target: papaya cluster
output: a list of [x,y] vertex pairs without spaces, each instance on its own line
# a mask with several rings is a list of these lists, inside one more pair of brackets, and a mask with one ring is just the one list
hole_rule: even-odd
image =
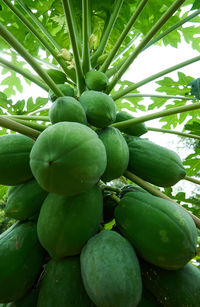
[[[49,93],[52,105],[49,111],[49,117],[52,124],[42,132],[36,141],[21,134],[11,134],[0,136],[0,184],[9,185],[7,202],[5,210],[6,215],[17,220],[15,224],[0,235],[0,306],[41,307],[89,306],[106,307],[167,306],[174,307],[189,306],[198,307],[200,303],[200,271],[190,263],[197,253],[197,230],[192,218],[181,207],[169,201],[152,195],[148,192],[132,184],[124,186],[122,190],[117,189],[112,193],[112,181],[121,177],[127,169],[150,183],[160,187],[169,187],[175,184],[185,176],[185,170],[179,157],[175,152],[151,142],[142,136],[148,131],[144,124],[125,126],[120,130],[112,126],[113,123],[126,121],[133,118],[129,113],[117,111],[115,104],[111,97],[102,91],[106,88],[107,80],[106,75],[92,70],[86,76],[87,89],[80,97],[76,97],[72,87],[65,84],[58,84],[65,96],[58,98],[51,92]],[[116,221],[113,229],[107,229],[107,222]]]

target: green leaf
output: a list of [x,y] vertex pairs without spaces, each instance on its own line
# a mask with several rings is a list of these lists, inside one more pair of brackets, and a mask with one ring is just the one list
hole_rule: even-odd
[[200,99],[200,78],[198,78],[194,80],[189,83],[189,84],[187,85],[192,87],[190,92],[192,96],[193,95],[198,99]]

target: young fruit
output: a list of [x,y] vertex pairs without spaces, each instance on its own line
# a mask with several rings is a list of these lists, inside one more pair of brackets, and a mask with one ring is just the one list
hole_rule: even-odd
[[180,307],[186,306],[199,307],[200,303],[200,270],[191,263],[187,263],[184,267],[178,270],[174,271],[168,271],[157,267],[146,262],[142,261],[141,265],[143,280],[145,286],[157,299],[162,305],[162,306],[171,307],[173,306]]
[[[66,84],[57,84],[57,87],[61,90],[64,95],[65,96],[69,96],[74,97],[75,93],[74,94],[74,89],[70,86]],[[53,102],[58,98],[50,88],[49,93],[49,99]]]
[[113,127],[109,127],[102,129],[99,133],[99,137],[105,146],[107,158],[107,165],[105,171],[102,176],[101,179],[106,182],[110,181],[119,177],[123,175],[123,174],[127,168],[129,160],[129,150],[126,142],[124,138],[119,130]]
[[75,98],[68,96],[63,96],[65,97],[60,97],[56,99],[50,108],[49,113],[49,118],[52,124],[56,124],[55,123],[64,121],[75,122],[81,123],[87,125],[87,120],[85,112],[82,106]]
[[19,220],[25,220],[32,217],[39,212],[43,202],[47,195],[47,192],[42,189],[35,179],[33,179],[21,185],[20,185],[9,187],[8,192],[8,197],[5,209],[5,212],[6,216]]
[[105,148],[102,142],[94,131],[88,127],[79,123],[69,122],[60,122],[48,128],[42,132],[36,141],[31,151],[30,158],[30,165],[34,176],[43,189],[49,192],[69,196],[75,195],[84,192],[98,182],[106,167],[107,160]]
[[182,208],[176,204],[167,200],[152,195],[146,192],[140,192],[139,190],[135,192],[128,192],[123,196],[115,210],[115,217],[117,226],[122,234],[132,243],[141,257],[147,261],[165,269],[174,270],[181,268],[196,255],[197,236],[197,232],[195,224],[193,220],[187,212]]
[[99,229],[102,218],[103,205],[102,194],[97,184],[93,186],[93,187],[85,192],[75,196],[69,197],[62,196],[50,193],[45,200],[42,206],[38,220],[37,227],[38,236],[41,244],[48,252],[52,258],[59,259],[64,257],[76,255],[80,253],[81,249],[89,238],[95,234]]
[[184,167],[180,158],[177,153],[164,147],[158,145],[146,139],[141,138],[137,137],[129,136],[126,139],[129,149],[130,154],[129,161],[128,169],[136,175],[149,182],[158,186],[163,187],[169,187],[175,185],[179,181],[185,177],[186,173]]
[[[121,131],[129,135],[134,136],[138,136],[138,137],[144,134],[148,131],[144,123],[140,123],[138,124],[134,124],[126,128],[120,128],[120,132]],[[123,111],[116,113],[116,118],[115,123],[132,119],[136,118],[134,117],[128,113]]]
[[41,270],[44,258],[44,251],[39,243],[37,236],[36,228],[36,224],[32,222],[18,222],[0,235],[0,303],[6,303],[14,301],[22,298],[33,285],[36,281]]
[[29,158],[30,152],[34,143],[32,139],[26,136],[19,134],[8,134],[0,136],[0,157],[1,155],[0,164],[0,184],[5,185],[17,185],[25,182],[29,180],[33,177],[29,164]]
[[65,73],[62,72],[62,71],[55,69],[48,69],[47,72],[48,74],[53,80],[56,84],[63,84],[65,83],[67,79]]
[[115,120],[116,116],[116,108],[115,103],[112,98],[104,93],[90,90],[91,91],[86,91],[80,96],[79,100],[84,109],[85,110],[88,122],[92,125],[99,128],[107,127],[109,125]]
[[142,287],[140,269],[138,261],[134,249],[126,239],[116,232],[109,230],[102,230],[102,231],[90,239],[81,251],[81,272],[85,289],[89,296],[96,306],[103,307],[136,307],[141,298]]
[[92,70],[88,72],[87,72],[85,77],[85,81],[86,85],[89,90],[100,91],[105,90],[107,86],[108,80],[108,78],[103,72]]
[[44,275],[40,283],[39,292],[39,296],[38,300],[37,307],[42,307],[46,306],[51,307],[73,306],[78,307],[92,307],[93,305],[88,296],[84,288],[81,276],[80,267],[80,260],[78,255],[73,257],[67,257],[64,259],[58,261],[50,260],[45,267]]

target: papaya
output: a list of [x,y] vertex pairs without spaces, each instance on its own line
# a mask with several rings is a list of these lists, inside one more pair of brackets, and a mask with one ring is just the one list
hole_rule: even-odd
[[72,257],[67,257],[63,259],[58,261],[50,260],[45,267],[44,273],[39,286],[39,295],[38,300],[37,307],[42,307],[46,306],[51,307],[59,307],[63,306],[68,307],[72,306],[83,307],[90,307],[94,306],[88,296],[84,288],[81,276],[80,265],[80,256],[74,256]]
[[68,122],[60,122],[44,130],[37,139],[30,153],[30,165],[34,176],[43,189],[49,192],[69,196],[75,195],[84,192],[98,182],[106,167],[107,160],[105,148],[98,136],[92,129],[80,123]]
[[17,222],[7,230],[0,235],[0,303],[7,303],[18,300],[24,297],[24,296],[33,285],[36,281],[41,271],[44,259],[45,253],[38,240],[37,235],[37,231],[36,224],[32,222]]
[[35,288],[31,290],[23,297],[23,298],[14,302],[9,303],[7,306],[8,307],[35,307],[37,306],[38,294],[38,290],[39,289]]
[[0,185],[17,185],[25,182],[32,178],[33,178],[33,174],[32,174],[29,163],[30,158],[29,157],[31,149],[34,144],[34,140],[26,136],[19,134],[9,134],[5,135],[0,135],[0,157],[1,155],[0,164],[0,170],[1,168],[0,177]]
[[123,196],[115,210],[115,217],[117,226],[122,234],[131,242],[136,249],[140,257],[153,264],[162,268],[170,270],[175,270],[182,267],[196,255],[197,236],[197,232],[195,224],[192,218],[184,209],[172,202],[152,195],[150,193],[137,191],[138,192],[129,192]]
[[[122,127],[119,128],[120,131],[132,136],[136,136],[138,137],[144,134],[148,131],[144,123],[137,123],[139,124],[134,124],[124,128]],[[116,114],[116,116],[115,123],[132,119],[136,118],[135,117],[128,113],[123,111],[121,111]]]
[[122,188],[120,193],[119,196],[121,199],[126,193],[131,192],[138,192],[136,191],[144,192],[148,193],[146,190],[138,186],[136,186],[132,184],[128,184],[126,185]]
[[21,185],[13,186],[9,187],[8,192],[8,196],[5,211],[6,216],[19,220],[25,220],[32,217],[39,212],[40,209],[44,200],[48,193],[42,189],[35,179],[33,179]]
[[[61,90],[64,95],[65,96],[69,96],[73,97],[75,96],[74,89],[70,86],[66,84],[64,84],[60,83],[62,84],[57,84],[57,87]],[[50,88],[49,93],[49,99],[53,102],[58,98],[52,90]]]
[[141,274],[139,264],[134,249],[126,239],[116,232],[111,230],[103,230],[91,238],[82,249],[80,258],[81,264],[81,272],[84,286],[90,298],[97,307],[120,307],[122,306],[131,307],[137,306],[141,298],[142,290]]
[[93,186],[93,187],[85,192],[75,196],[67,197],[50,193],[45,200],[40,211],[37,226],[38,237],[41,244],[48,252],[53,259],[60,259],[64,257],[76,255],[80,253],[81,249],[89,238],[95,234],[99,229],[102,218],[103,204],[102,193],[97,184]]
[[185,307],[183,306],[200,307],[200,270],[191,263],[187,263],[184,267],[174,271],[169,271],[158,267],[144,261],[142,261],[141,266],[143,281],[145,286],[157,299],[163,306],[168,307]]
[[67,81],[66,74],[63,72],[59,70],[55,69],[48,69],[47,72],[48,74],[53,80],[56,84],[63,84]]
[[123,174],[127,168],[129,160],[129,149],[125,140],[121,133],[117,128],[112,127],[108,127],[103,129],[99,132],[99,137],[105,146],[107,158],[107,165],[105,170],[101,178],[103,181],[107,182],[117,178],[123,175]]
[[180,158],[177,153],[173,151],[142,138],[132,136],[128,136],[126,139],[129,149],[130,154],[129,159],[128,170],[132,172],[136,175],[145,180],[157,186],[162,187],[170,187],[174,185],[179,181],[185,177],[186,173],[185,169]]
[[52,124],[54,124],[58,122],[66,121],[73,122],[78,122],[87,125],[87,120],[85,112],[82,106],[75,98],[68,96],[63,96],[65,97],[60,97],[56,99],[54,103],[51,106],[49,112],[49,118]]
[[88,123],[98,128],[104,128],[111,124],[115,120],[116,116],[116,108],[115,103],[111,97],[104,93],[96,91],[90,90],[84,92],[83,93],[80,97],[79,100],[85,111],[87,117]]
[[89,90],[100,91],[102,91],[106,89],[108,81],[108,77],[102,72],[95,70],[91,70],[87,72],[85,76],[85,81],[86,85]]

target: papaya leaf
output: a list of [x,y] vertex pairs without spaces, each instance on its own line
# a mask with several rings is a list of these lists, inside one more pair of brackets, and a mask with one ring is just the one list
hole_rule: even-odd
[[190,44],[191,43],[192,48],[195,50],[200,51],[200,36],[197,36],[198,33],[200,33],[200,27],[188,26],[190,27],[186,27],[182,28],[182,33],[186,42],[186,43]]
[[27,108],[26,113],[29,114],[34,112],[45,106],[48,102],[48,98],[37,97],[35,101],[36,102],[34,102],[32,97],[30,97],[29,99],[28,97],[27,104]]
[[200,4],[199,0],[195,0],[191,9],[191,10],[200,9]]
[[190,125],[189,123],[185,124],[184,128],[185,130],[189,130],[191,134],[193,134],[200,135],[200,123],[196,121],[192,121],[192,122]]

